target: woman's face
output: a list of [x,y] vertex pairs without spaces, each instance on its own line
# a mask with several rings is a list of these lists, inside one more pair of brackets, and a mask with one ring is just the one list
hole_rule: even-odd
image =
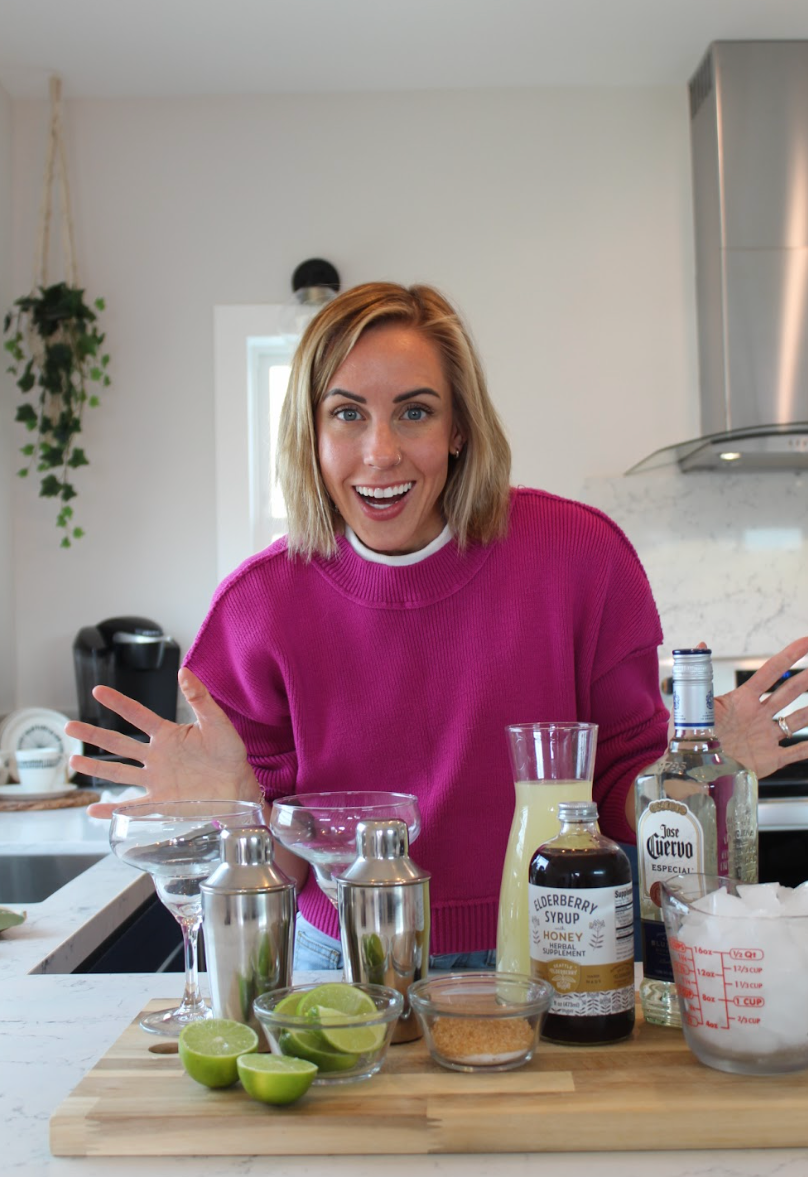
[[438,536],[445,525],[439,501],[447,479],[449,455],[464,443],[454,423],[451,392],[437,345],[414,328],[391,324],[366,330],[334,376],[316,411],[319,462],[325,485],[343,520],[368,548],[390,555],[418,551]]

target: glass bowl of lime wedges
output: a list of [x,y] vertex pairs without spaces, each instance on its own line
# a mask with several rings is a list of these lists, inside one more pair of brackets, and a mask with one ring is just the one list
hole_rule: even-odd
[[403,996],[394,989],[379,985],[343,982],[332,982],[294,986],[261,995],[254,1002],[254,1012],[273,1053],[314,1063],[318,1068],[315,1084],[334,1084],[369,1078],[381,1068],[392,1038],[394,1027],[403,1010]]

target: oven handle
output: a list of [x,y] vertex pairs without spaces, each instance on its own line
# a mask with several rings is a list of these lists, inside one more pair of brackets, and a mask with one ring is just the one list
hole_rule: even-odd
[[808,797],[795,799],[789,798],[760,798],[758,804],[758,822],[760,832],[773,831],[808,830]]

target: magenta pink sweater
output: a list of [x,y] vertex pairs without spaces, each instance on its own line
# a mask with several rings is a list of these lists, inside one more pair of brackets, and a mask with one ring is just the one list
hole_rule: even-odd
[[[514,793],[504,730],[505,724],[543,720],[586,720],[600,724],[594,793],[603,831],[620,840],[633,840],[623,810],[634,776],[664,750],[668,718],[659,696],[657,649],[662,635],[649,584],[633,549],[616,525],[592,508],[533,490],[514,491],[508,537],[459,552],[453,541],[419,563],[400,568],[364,561],[342,537],[336,558],[289,559],[284,539],[247,561],[222,583],[186,660],[235,723],[266,798],[307,791],[381,789],[418,794],[424,825],[411,856],[431,874],[432,952],[472,951],[494,947],[502,863],[514,807]],[[337,914],[311,877],[298,900],[304,918],[338,938]]]

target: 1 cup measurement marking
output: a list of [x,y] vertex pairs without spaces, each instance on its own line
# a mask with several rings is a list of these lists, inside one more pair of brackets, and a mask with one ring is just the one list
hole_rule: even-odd
[[674,938],[670,943],[672,961],[679,991],[686,1004],[686,1021],[693,1026],[703,1025],[712,1029],[729,1029],[732,1021],[742,1025],[758,1025],[762,1019],[752,1011],[761,1009],[765,1004],[762,981],[764,952],[757,948],[734,948],[724,951],[706,948],[698,945],[690,946]]

